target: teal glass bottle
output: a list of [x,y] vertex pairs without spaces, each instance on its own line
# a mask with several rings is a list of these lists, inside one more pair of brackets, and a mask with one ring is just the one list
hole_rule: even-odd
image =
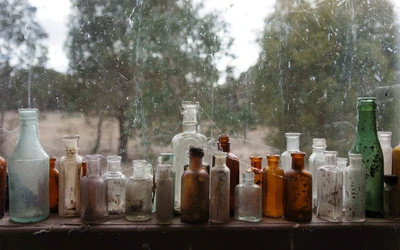
[[384,175],[384,161],[383,154],[378,137],[376,122],[376,98],[372,97],[359,97],[357,103],[358,115],[357,130],[356,137],[353,146],[350,151],[350,153],[362,155],[363,164],[367,171],[366,178],[366,217],[379,217],[383,215],[383,195],[384,181],[383,183]]

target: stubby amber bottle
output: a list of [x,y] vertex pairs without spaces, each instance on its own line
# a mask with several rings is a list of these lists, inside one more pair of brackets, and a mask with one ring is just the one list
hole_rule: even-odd
[[7,169],[6,160],[2,157],[0,155],[0,219],[2,219],[3,218],[5,213],[6,195],[6,185],[7,173]]
[[260,156],[250,156],[250,160],[252,169],[255,175],[254,179],[254,183],[262,187],[262,167],[261,169],[262,161],[262,157]]
[[[223,151],[227,153],[226,164],[230,171],[230,211],[231,217],[234,213],[235,197],[235,188],[239,183],[239,177],[240,171],[239,160],[237,156],[230,152],[230,147],[229,136],[227,135],[220,135],[219,137],[218,148]],[[212,163],[213,167],[215,163],[215,159],[213,156],[213,165]]]
[[56,157],[50,155],[49,181],[49,198],[50,212],[58,212],[59,190],[59,173],[57,169],[55,167]]
[[279,166],[280,155],[270,155],[266,157],[268,161],[268,166],[263,169],[263,186],[262,184],[263,192],[263,212],[264,216],[269,217],[278,218],[283,216],[283,194],[284,178],[283,180],[284,171]]
[[184,172],[181,179],[181,221],[188,223],[198,223],[207,222],[209,219],[209,176],[207,172],[202,168],[202,159],[204,155],[203,149],[196,147],[191,146],[189,150],[189,169]]
[[292,161],[292,168],[284,174],[284,218],[287,220],[297,222],[308,222],[312,220],[312,176],[308,171],[304,169],[304,164],[305,152],[297,152],[295,153],[291,153]]

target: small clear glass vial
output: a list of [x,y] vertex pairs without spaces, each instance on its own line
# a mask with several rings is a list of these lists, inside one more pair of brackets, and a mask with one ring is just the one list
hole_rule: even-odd
[[235,202],[234,215],[235,219],[244,221],[255,222],[259,222],[262,218],[262,188],[258,185],[254,184],[254,174],[251,169],[244,171],[242,175],[243,180],[243,184],[237,185],[235,189]]
[[121,165],[120,167],[122,157],[114,155],[107,157],[107,172],[103,175],[106,179],[107,185],[107,194],[108,210],[108,214],[109,218],[118,218],[124,216],[125,202],[125,189],[126,179],[124,175],[121,170]]

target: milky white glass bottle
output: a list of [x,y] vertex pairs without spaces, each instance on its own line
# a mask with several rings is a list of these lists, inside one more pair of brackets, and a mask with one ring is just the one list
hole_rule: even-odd
[[392,153],[393,149],[391,145],[391,140],[392,132],[388,131],[378,131],[378,135],[379,141],[381,145],[383,155],[384,159],[384,175],[391,175],[392,173]]
[[363,166],[362,155],[360,154],[349,154],[349,165],[346,169],[344,176],[345,184],[344,183],[345,191],[345,217],[347,221],[358,222],[362,222],[365,220],[366,194],[366,179],[367,169]]
[[289,133],[285,133],[287,143],[287,147],[286,151],[282,153],[281,158],[281,167],[284,171],[285,172],[291,169],[292,163],[291,153],[294,152],[299,152],[300,148],[299,149],[300,137],[300,133],[295,133],[291,132]]

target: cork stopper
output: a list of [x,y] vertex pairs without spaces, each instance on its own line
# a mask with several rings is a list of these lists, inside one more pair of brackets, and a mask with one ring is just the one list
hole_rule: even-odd
[[202,157],[200,158],[204,157],[204,151],[201,147],[189,146],[189,156],[192,157]]

